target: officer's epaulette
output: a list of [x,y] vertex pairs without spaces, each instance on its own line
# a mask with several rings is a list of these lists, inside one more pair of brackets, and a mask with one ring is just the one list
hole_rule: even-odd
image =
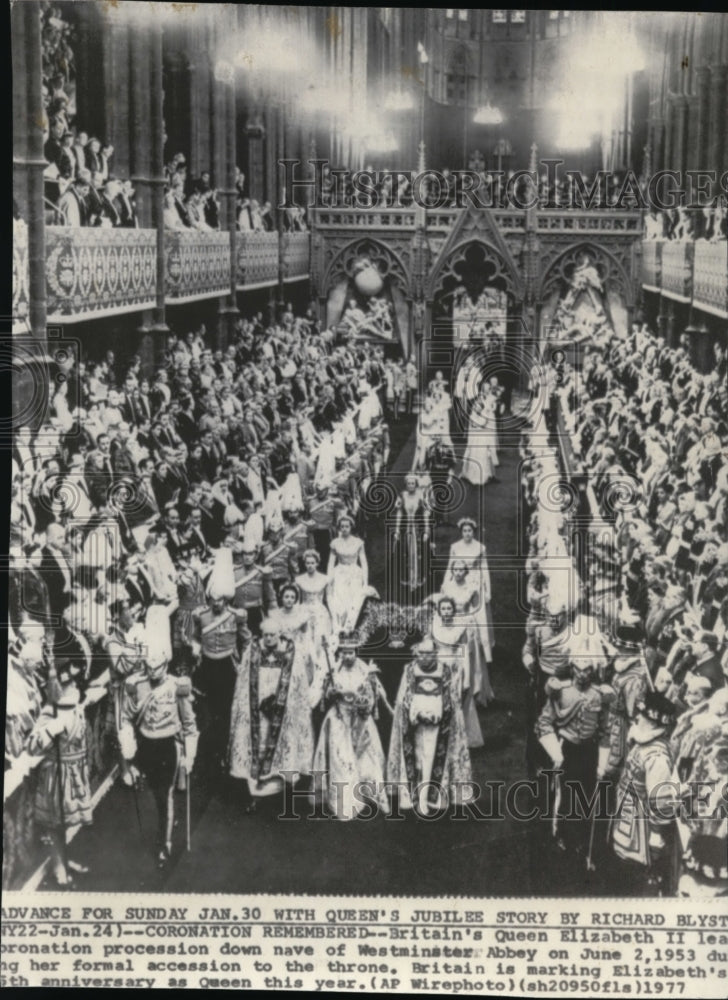
[[185,676],[176,678],[177,688],[176,693],[178,698],[190,697],[192,689],[191,679]]
[[126,678],[125,685],[125,689],[127,693],[133,693],[137,686],[141,683],[147,680],[146,674],[143,672],[138,672],[130,675]]

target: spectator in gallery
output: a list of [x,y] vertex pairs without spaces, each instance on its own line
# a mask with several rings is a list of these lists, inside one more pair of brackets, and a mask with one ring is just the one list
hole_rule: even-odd
[[111,168],[111,162],[114,152],[114,147],[110,143],[106,143],[101,146],[98,158],[100,165],[100,172],[105,182],[108,179]]
[[92,173],[101,172],[102,168],[102,163],[100,158],[101,144],[100,140],[92,136],[89,140],[85,150],[86,166]]
[[121,181],[119,192],[114,200],[115,206],[120,218],[120,226],[123,228],[138,228],[138,223],[135,205],[133,198],[135,190],[130,180]]
[[88,200],[91,189],[91,176],[89,170],[83,169],[78,171],[77,177],[67,188],[59,200],[57,210],[58,224],[76,228],[88,226],[89,222],[89,209]]
[[86,146],[88,142],[88,135],[84,132],[78,132],[73,148],[74,154],[76,158],[76,168],[77,172],[83,169],[86,169]]

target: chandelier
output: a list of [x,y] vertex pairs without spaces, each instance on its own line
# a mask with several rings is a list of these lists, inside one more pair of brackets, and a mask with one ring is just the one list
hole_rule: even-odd
[[479,107],[473,119],[474,123],[485,125],[498,125],[503,123],[504,118],[500,110],[488,102],[487,104]]

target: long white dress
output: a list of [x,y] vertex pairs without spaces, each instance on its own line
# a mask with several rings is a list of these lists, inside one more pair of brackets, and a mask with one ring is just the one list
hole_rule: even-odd
[[367,595],[368,587],[362,563],[365,563],[364,542],[358,537],[351,535],[346,538],[340,536],[331,540],[330,551],[335,563],[331,572],[327,595],[327,602],[335,631],[354,629],[356,620]]
[[485,544],[474,538],[467,542],[462,538],[451,544],[446,577],[450,575],[453,563],[457,560],[464,561],[469,569],[468,579],[471,583],[475,581],[479,583],[481,596],[479,605],[473,612],[476,623],[484,632],[483,643],[487,663],[492,662],[492,650],[495,645],[495,638],[491,605],[491,584]]
[[497,403],[494,396],[489,394],[478,398],[470,415],[468,443],[462,461],[461,477],[476,485],[482,486],[495,477],[495,470],[498,463],[496,441],[496,431],[495,418]]
[[476,748],[485,745],[475,705],[475,697],[479,694],[482,681],[479,658],[479,652],[472,622],[467,615],[458,616],[451,624],[445,624],[437,614],[431,626],[431,636],[436,646],[439,661],[447,666],[457,676],[467,743],[470,748]]
[[316,572],[312,574],[304,573],[295,578],[295,582],[301,592],[301,606],[308,617],[310,641],[313,649],[314,658],[317,663],[321,660],[322,640],[330,641],[333,636],[333,628],[331,616],[325,603],[326,592],[329,581],[324,573]]
[[490,651],[487,640],[487,630],[480,625],[476,616],[481,603],[481,588],[478,580],[472,580],[469,575],[462,584],[458,583],[451,574],[447,574],[441,588],[441,595],[450,597],[455,604],[457,620],[472,626],[471,636],[473,644],[471,664],[472,671],[471,690],[474,696],[481,705],[486,705],[495,698],[489,675],[488,666]]

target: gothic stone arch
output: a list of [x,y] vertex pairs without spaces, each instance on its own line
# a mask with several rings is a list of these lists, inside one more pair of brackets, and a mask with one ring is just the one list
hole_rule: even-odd
[[515,303],[523,297],[523,281],[499,250],[490,243],[480,238],[469,238],[446,250],[445,255],[439,259],[430,276],[427,285],[426,297],[431,303],[442,289],[445,281],[449,277],[458,278],[458,266],[464,263],[469,252],[477,248],[483,252],[486,264],[492,269],[487,281],[492,284],[502,284],[510,300]]
[[320,293],[323,298],[327,297],[333,287],[343,279],[351,279],[355,273],[354,269],[357,261],[367,258],[377,267],[384,279],[388,278],[395,283],[406,298],[411,298],[411,278],[403,259],[384,243],[369,237],[353,240],[335,251],[325,271]]
[[564,249],[548,260],[542,272],[537,300],[542,303],[555,291],[567,284],[573,271],[578,265],[582,255],[587,252],[594,260],[597,270],[605,288],[610,285],[621,293],[626,308],[630,309],[634,307],[634,285],[630,275],[623,264],[610,250],[589,242],[582,242]]

